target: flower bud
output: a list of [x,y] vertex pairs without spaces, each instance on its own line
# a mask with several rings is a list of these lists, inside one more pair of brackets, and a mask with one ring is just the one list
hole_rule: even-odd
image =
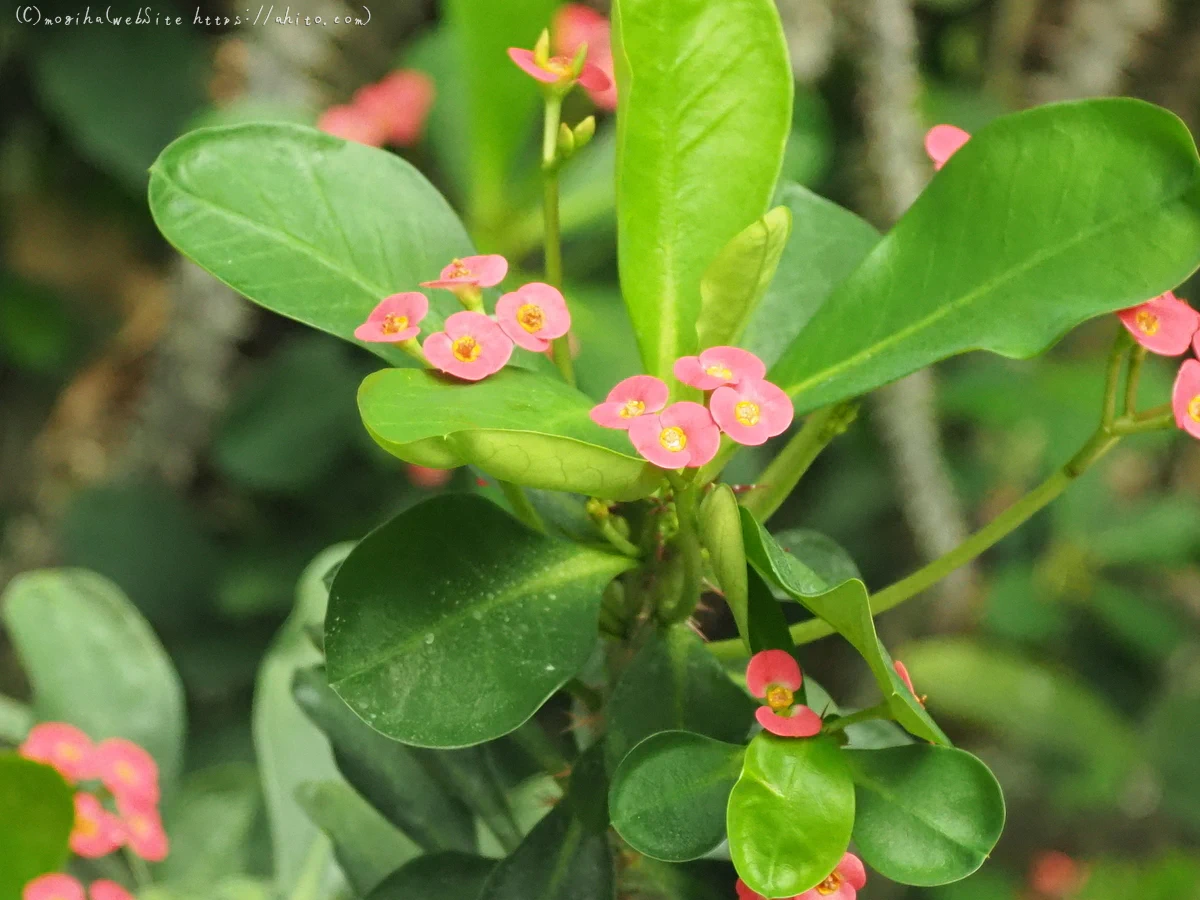
[[595,117],[590,115],[576,125],[573,133],[574,145],[576,151],[587,145],[595,134]]
[[550,35],[548,29],[543,29],[534,47],[534,59],[537,65],[545,68],[550,58]]
[[569,158],[574,152],[576,148],[575,136],[573,131],[564,123],[560,123],[559,130],[557,137],[557,143],[558,155],[560,160]]

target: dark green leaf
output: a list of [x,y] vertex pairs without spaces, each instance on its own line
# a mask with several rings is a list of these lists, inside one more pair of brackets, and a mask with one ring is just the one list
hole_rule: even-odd
[[981,130],[956,154],[879,246],[821,307],[771,370],[771,378],[793,396],[800,413],[870,390],[945,357],[977,348],[1020,359],[1037,355],[1083,320],[1141,302],[1181,283],[1200,263],[1200,161],[1186,127],[1172,114],[1137,100],[1102,99],[1040,107],[999,119]]
[[458,747],[481,743],[512,731],[532,716],[545,700],[582,668],[594,647],[601,594],[607,583],[629,566],[631,561],[533,533],[487,500],[467,495],[444,495],[407,510],[364,539],[343,563],[334,581],[326,625],[325,647],[330,685],[368,724],[392,738],[420,746]]
[[980,760],[965,751],[922,744],[876,750],[845,750],[856,787],[856,814],[853,836],[859,852],[865,862],[887,878],[905,884],[925,886],[945,884],[965,878],[981,866],[999,838],[1004,825],[1005,809],[1001,789],[994,776]]
[[790,653],[795,652],[795,643],[791,636],[786,618],[781,605],[759,573],[752,568],[748,572],[748,623],[750,650],[752,654],[769,649],[780,649]]
[[722,667],[707,651],[699,638],[684,626],[675,626],[664,632],[652,634],[617,681],[609,702],[606,747],[609,771],[613,773],[626,754],[647,737],[660,731],[683,730],[731,743],[742,743],[753,721],[755,705],[744,691],[734,685]]
[[10,754],[0,754],[0,860],[0,900],[21,900],[24,884],[37,877],[60,870],[68,856],[68,839],[74,823],[73,790],[54,769]]
[[[667,5],[658,0],[621,0],[615,5],[613,33],[620,99],[618,110],[617,193],[621,282],[648,373],[669,379],[675,358],[697,350],[696,322],[701,308],[700,283],[706,268],[732,238],[765,213],[780,169],[791,120],[793,78],[778,14],[771,0],[678,0]],[[736,160],[737,178],[727,177],[732,160]]]
[[731,857],[740,876],[750,888],[767,897],[792,897],[813,888],[833,871],[848,847],[855,814],[854,786],[842,751],[831,738],[780,738],[763,731],[752,740],[746,753],[743,771],[729,798],[727,825]]
[[441,468],[471,463],[497,478],[539,488],[579,493],[611,499],[628,500],[646,496],[662,484],[661,472],[637,456],[625,433],[596,425],[588,415],[594,401],[554,377],[509,369],[483,381],[466,385],[424,371],[389,369],[374,373],[362,382],[357,403],[368,432],[388,451],[409,462]]
[[628,884],[633,890],[635,896],[644,896],[658,900],[730,900],[737,876],[731,865],[723,860],[699,860],[683,864],[664,863],[647,857],[639,860],[636,866],[627,868],[622,874],[622,884]]
[[613,825],[623,839],[639,852],[656,859],[678,862],[699,858],[716,848],[725,839],[726,809],[730,792],[741,772],[745,748],[684,731],[667,731],[648,737],[625,756],[613,779],[609,800]]
[[496,864],[494,860],[462,853],[448,851],[424,855],[411,861],[393,873],[369,894],[366,900],[475,900],[480,894],[484,884]]
[[328,687],[323,670],[307,669],[297,672],[293,685],[293,694],[298,704],[329,739],[339,770],[352,787],[380,813],[415,843],[427,851],[438,849],[472,852],[476,849],[474,822],[468,810],[445,792],[428,770],[417,750],[391,740],[368,726]]

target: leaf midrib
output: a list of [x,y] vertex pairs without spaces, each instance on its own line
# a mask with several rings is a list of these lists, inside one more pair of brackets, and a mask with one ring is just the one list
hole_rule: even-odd
[[972,854],[981,854],[986,856],[990,848],[986,846],[976,846],[964,843],[939,828],[927,817],[919,814],[910,807],[899,802],[898,795],[888,789],[879,782],[863,773],[862,769],[856,766],[853,771],[855,784],[878,795],[882,799],[935,834],[944,838],[947,842]]

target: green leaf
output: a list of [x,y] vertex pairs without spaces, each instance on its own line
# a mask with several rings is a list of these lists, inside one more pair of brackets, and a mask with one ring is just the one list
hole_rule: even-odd
[[[778,176],[791,123],[793,78],[779,17],[772,0],[675,0],[618,0],[613,19],[614,54],[619,86],[617,172],[618,244],[621,282],[648,374],[670,379],[675,358],[697,350],[696,323],[701,309],[700,282],[707,267],[732,238],[765,213]],[[728,177],[736,159],[736,177]]]
[[343,781],[306,782],[297,789],[297,800],[306,813],[332,840],[337,861],[351,886],[359,896],[368,894],[404,863],[419,855],[420,849],[387,821],[365,800]]
[[848,552],[831,538],[815,530],[798,528],[776,532],[773,536],[781,548],[812,570],[826,584],[835,585],[851,579],[863,580],[858,566]]
[[725,839],[726,809],[730,792],[740,775],[745,748],[684,731],[669,731],[655,734],[638,744],[623,760],[614,777],[610,795],[611,822],[623,839],[639,852],[659,860],[678,862],[696,859],[715,849]]
[[1004,826],[1005,808],[1000,786],[985,764],[965,751],[920,744],[876,750],[845,750],[856,788],[856,814],[853,836],[862,860],[887,878],[904,884],[924,886],[941,885],[966,878],[981,866],[997,842]]
[[[149,191],[150,209],[161,232],[179,251],[238,292],[266,308],[352,342],[354,330],[382,298],[394,292],[418,290],[419,281],[432,279],[452,258],[473,254],[472,245],[456,214],[422,174],[395,154],[347,141],[302,126],[262,123],[193,131],[166,147],[152,168]],[[429,291],[430,313],[421,325],[424,335],[439,329],[445,317],[462,307],[448,291]],[[390,344],[370,343],[363,346],[393,364],[412,365],[412,359]]]
[[138,900],[272,900],[276,896],[269,885],[256,879],[241,877],[230,877],[213,884],[199,886],[191,884],[157,883],[138,892]]
[[429,771],[417,750],[391,740],[368,726],[329,688],[323,670],[306,669],[297,672],[293,684],[293,693],[297,703],[328,738],[339,769],[348,783],[386,818],[426,852],[439,849],[473,852],[476,848],[474,822],[468,810],[445,792]]
[[774,277],[791,230],[792,216],[788,208],[781,206],[773,209],[734,237],[719,253],[705,271],[700,284],[701,308],[696,327],[700,348],[737,344]]
[[783,184],[775,199],[791,212],[792,227],[774,278],[745,330],[741,345],[755,353],[769,366],[773,365],[838,285],[847,278],[879,243],[881,235],[874,227],[850,211],[797,184]]
[[539,488],[580,493],[607,499],[628,500],[645,497],[661,484],[662,472],[635,455],[626,433],[597,426],[588,415],[594,401],[556,378],[510,369],[468,386],[425,371],[388,369],[368,375],[360,387],[358,401],[364,424],[378,444],[405,461],[442,468],[470,463],[497,478]]
[[393,739],[420,746],[452,748],[476,744],[507,734],[529,719],[549,696],[580,671],[594,647],[601,594],[608,582],[631,565],[629,560],[536,534],[484,499],[468,495],[445,495],[423,503],[396,517],[364,539],[343,563],[333,582],[324,637],[330,686],[370,725]]
[[30,730],[36,722],[32,709],[27,705],[0,693],[0,742],[16,745],[22,743]]
[[301,783],[337,780],[340,776],[327,739],[296,704],[292,694],[292,683],[296,672],[322,663],[322,654],[313,645],[308,629],[320,628],[325,616],[328,592],[322,577],[348,554],[352,545],[340,544],[323,551],[307,567],[299,580],[294,609],[265,655],[257,676],[252,717],[254,744],[261,777],[273,849],[276,885],[287,897],[304,877],[315,844],[325,840],[301,809],[294,795]]
[[1027,358],[1044,351],[1071,328],[1092,317],[1133,305],[1178,285],[1200,264],[1200,160],[1185,126],[1173,114],[1133,99],[1102,99],[1040,107],[999,119],[981,130],[960,150],[859,268],[837,288],[771,370],[770,377],[793,396],[800,413],[871,390],[945,357],[980,348],[1012,358]]
[[496,864],[494,860],[457,852],[448,851],[424,855],[409,862],[393,873],[371,892],[365,900],[449,900],[453,898],[472,900],[478,897],[488,877]]
[[253,765],[242,763],[229,763],[194,772],[184,780],[178,793],[165,805],[163,813],[165,827],[172,840],[171,853],[155,870],[156,880],[208,885],[223,877],[237,875],[245,871],[249,857],[250,840],[262,802],[258,773]]
[[32,879],[61,869],[68,857],[68,839],[74,823],[73,790],[53,768],[9,754],[0,754],[0,858],[5,862],[0,868],[0,900],[21,900],[23,886]]
[[831,589],[810,569],[781,548],[749,511],[742,507],[742,522],[748,560],[756,569],[839,633],[863,656],[894,716],[901,725],[916,736],[942,744],[949,744],[949,740],[921,705],[896,672],[893,661],[876,633],[865,586],[858,579],[848,580]]
[[751,647],[748,604],[749,600],[748,571],[741,529],[741,520],[737,499],[729,485],[717,484],[702,502],[700,510],[700,535],[702,544],[709,554],[709,563],[747,649]]
[[629,884],[635,897],[645,896],[662,900],[730,900],[730,885],[734,884],[737,877],[729,862],[713,859],[699,860],[684,864],[665,863],[647,857],[639,860],[636,866],[627,868],[622,874],[622,885]]
[[792,897],[812,888],[833,872],[848,847],[855,815],[854,785],[842,751],[831,738],[780,738],[763,731],[752,740],[746,752],[743,770],[729,798],[727,825],[731,857],[740,877],[749,887],[766,897]]
[[608,770],[613,773],[626,754],[647,737],[661,731],[679,730],[692,732],[729,743],[741,743],[752,725],[756,704],[730,680],[724,669],[705,648],[702,641],[685,626],[679,625],[662,632],[653,632],[614,685],[607,710],[608,730],[606,742]]
[[140,744],[155,757],[168,789],[178,776],[182,761],[186,724],[183,693],[177,673],[151,628],[113,582],[86,570],[60,569],[27,573],[11,580],[1,603],[6,626],[33,687],[35,713],[40,720],[70,722],[96,740],[119,736]]
[[[748,599],[747,610],[749,645],[751,654],[770,649],[779,649],[794,655],[795,647],[782,606],[759,573],[752,568],[748,570]],[[807,692],[808,679],[801,690]]]

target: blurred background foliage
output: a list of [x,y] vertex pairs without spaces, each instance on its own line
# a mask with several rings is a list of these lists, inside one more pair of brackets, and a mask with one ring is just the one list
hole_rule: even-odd
[[[210,885],[199,896],[248,897],[271,868],[272,838],[282,867],[298,873],[313,832],[291,794],[304,781],[300,802],[401,853],[413,851],[338,778],[325,742],[290,699],[293,671],[320,661],[306,633],[322,614],[329,545],[352,540],[438,487],[376,450],[357,422],[355,387],[378,362],[355,348],[254,309],[176,256],[157,234],[145,205],[146,170],[165,143],[194,126],[264,119],[314,123],[321,110],[400,65],[427,71],[438,93],[422,142],[404,151],[462,211],[480,247],[536,271],[541,228],[536,186],[536,94],[495,47],[530,45],[557,5],[549,0],[407,0],[372,9],[370,26],[35,27],[0,17],[0,579],[48,564],[87,568],[113,581],[88,583],[102,600],[77,609],[47,587],[21,581],[9,593],[0,645],[0,739],[21,732],[34,691],[36,716],[85,706],[100,730],[121,730],[138,705],[161,703],[161,714],[142,718],[147,743],[166,742],[179,770],[166,809],[175,852],[158,874],[171,883]],[[1200,897],[1200,452],[1182,436],[1130,439],[1053,506],[945,588],[881,619],[881,629],[952,736],[995,769],[1009,800],[1009,824],[993,860],[968,881],[939,890],[904,889],[874,879],[867,896],[986,900],[1077,896],[1093,900]],[[779,0],[797,75],[796,119],[783,174],[887,225],[906,190],[877,160],[917,160],[919,180],[930,174],[910,136],[939,121],[975,129],[1002,112],[1054,99],[1121,92],[1165,104],[1194,127],[1200,114],[1200,4],[1180,0]],[[885,392],[806,477],[776,523],[844,546],[874,589],[916,568],[940,533],[974,529],[1067,459],[1097,421],[1102,360],[1117,323],[1109,318],[1081,329],[1033,363],[972,355],[940,366],[920,397]],[[582,387],[595,395],[640,366],[615,279],[612,117],[602,115],[597,137],[563,177],[563,218]],[[851,701],[869,687],[846,648],[829,639],[806,648],[807,664],[835,695]],[[69,696],[71,671],[95,674],[107,664],[127,690]],[[1151,358],[1143,386],[1147,406],[1168,397],[1171,364]],[[548,782],[526,786],[521,815],[539,816],[557,789]],[[211,0],[174,11],[190,20],[237,15],[234,5]],[[1047,876],[1047,851],[1069,853],[1087,879]],[[745,451],[730,470],[731,481],[752,483],[765,458]],[[912,80],[920,109],[906,109],[879,87]],[[710,638],[733,632],[716,601],[699,625]],[[570,98],[568,122],[594,111],[583,95]],[[889,426],[891,406],[929,433]],[[458,471],[448,488],[476,489],[474,473]],[[336,3],[315,3],[304,14],[346,14]],[[80,12],[46,1],[42,15]],[[905,465],[913,450],[933,466]]]

